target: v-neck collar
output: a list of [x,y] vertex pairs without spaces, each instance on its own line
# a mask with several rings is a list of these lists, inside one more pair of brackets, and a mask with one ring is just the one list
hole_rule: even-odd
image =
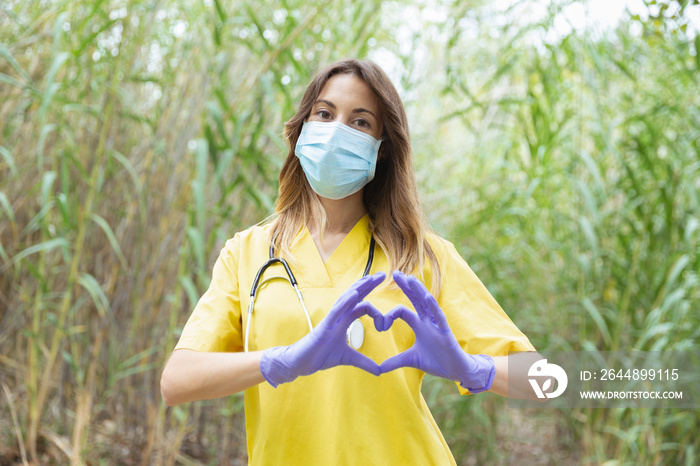
[[[367,260],[371,234],[369,230],[369,215],[365,214],[354,226],[324,263],[318,250],[308,227],[304,226],[297,243],[293,248],[296,263],[302,274],[305,284],[309,286],[334,286],[348,274],[353,274],[353,280],[359,279],[364,271]],[[359,273],[355,270],[360,268]]]

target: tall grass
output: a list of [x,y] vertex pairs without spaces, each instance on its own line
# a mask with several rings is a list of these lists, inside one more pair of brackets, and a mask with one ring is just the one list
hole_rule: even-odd
[[[212,263],[226,237],[270,215],[276,191],[276,175],[286,152],[280,133],[317,66],[344,56],[397,57],[398,81],[411,119],[419,176],[434,226],[457,246],[510,315],[540,349],[611,350],[697,350],[698,328],[700,225],[698,135],[698,39],[687,36],[683,13],[637,20],[639,34],[624,26],[602,38],[574,34],[545,46],[534,40],[547,25],[500,25],[479,6],[459,1],[438,7],[446,16],[428,14],[433,6],[415,2],[263,2],[146,0],[4,2],[0,19],[0,347],[0,462],[147,464],[237,464],[246,462],[241,396],[166,409],[157,390],[160,370],[189,312],[208,285]],[[423,391],[460,463],[504,463],[541,454],[554,461],[602,461],[692,464],[700,447],[690,428],[698,424],[697,413],[683,411],[581,410],[555,415],[511,412],[497,396],[457,397],[454,386],[428,377]],[[548,433],[543,453],[511,426],[522,424]],[[406,28],[407,10],[422,20],[422,30]]]
[[284,2],[265,9],[246,3],[132,0],[87,2],[50,1],[4,3],[0,68],[1,96],[0,182],[1,332],[1,379],[8,402],[1,410],[17,421],[2,425],[0,457],[61,463],[107,462],[153,464],[242,461],[244,454],[240,397],[166,410],[158,391],[159,371],[193,305],[207,287],[212,261],[226,237],[270,214],[276,190],[276,174],[283,158],[282,122],[291,115],[305,84],[318,65],[346,55],[363,55],[376,24],[372,4],[336,4],[332,11],[325,2]]
[[[664,8],[647,19],[629,19],[608,34],[574,33],[554,42],[543,41],[548,24],[526,28],[483,26],[489,22],[474,13],[463,29],[455,28],[447,49],[435,51],[429,69],[444,68],[424,85],[442,88],[445,97],[418,122],[419,155],[429,192],[426,198],[434,225],[455,242],[504,307],[540,350],[613,351],[697,351],[700,333],[697,306],[700,296],[699,265],[700,176],[698,39],[686,34],[688,20],[681,9],[673,16]],[[576,437],[576,456],[584,463],[694,464],[700,444],[690,431],[699,421],[697,410],[588,410],[560,413],[559,423]],[[470,404],[468,414],[483,418],[483,412],[504,410],[502,399],[498,405],[475,412],[477,404]],[[477,24],[484,30],[475,41],[462,39]],[[493,432],[480,434],[495,438],[504,425],[485,423]],[[486,459],[503,457],[498,445]],[[425,99],[416,102],[414,112],[425,108]],[[457,443],[462,436],[459,430],[450,438]],[[459,417],[448,411],[445,419]]]

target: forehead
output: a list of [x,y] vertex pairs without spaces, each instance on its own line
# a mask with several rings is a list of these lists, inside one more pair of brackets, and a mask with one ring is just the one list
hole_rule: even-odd
[[370,88],[360,77],[350,74],[339,74],[331,77],[322,88],[320,93],[318,99],[328,100],[338,105],[346,104],[355,107],[362,107],[374,112],[376,115],[379,110],[379,105],[376,96]]

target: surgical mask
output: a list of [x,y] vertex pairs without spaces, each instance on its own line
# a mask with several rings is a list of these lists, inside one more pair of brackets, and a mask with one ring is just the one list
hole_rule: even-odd
[[357,192],[374,178],[378,152],[381,142],[368,134],[349,127],[339,122],[320,122],[310,121],[304,123],[295,148],[295,154],[299,158],[305,174],[313,190],[320,196],[331,199],[341,199]]

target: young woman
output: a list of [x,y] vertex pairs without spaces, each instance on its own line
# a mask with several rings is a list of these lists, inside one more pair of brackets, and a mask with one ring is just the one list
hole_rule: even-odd
[[290,149],[279,177],[280,184],[275,221],[240,232],[226,242],[215,265],[211,285],[196,306],[163,373],[161,383],[162,396],[168,405],[227,396],[244,390],[249,464],[454,464],[454,460],[422,396],[421,383],[426,372],[456,381],[462,393],[490,390],[507,396],[507,352],[535,350],[526,337],[517,329],[450,243],[430,232],[418,201],[406,116],[399,95],[381,68],[369,61],[345,60],[336,62],[318,74],[307,89],[296,115],[287,122],[284,130]]

